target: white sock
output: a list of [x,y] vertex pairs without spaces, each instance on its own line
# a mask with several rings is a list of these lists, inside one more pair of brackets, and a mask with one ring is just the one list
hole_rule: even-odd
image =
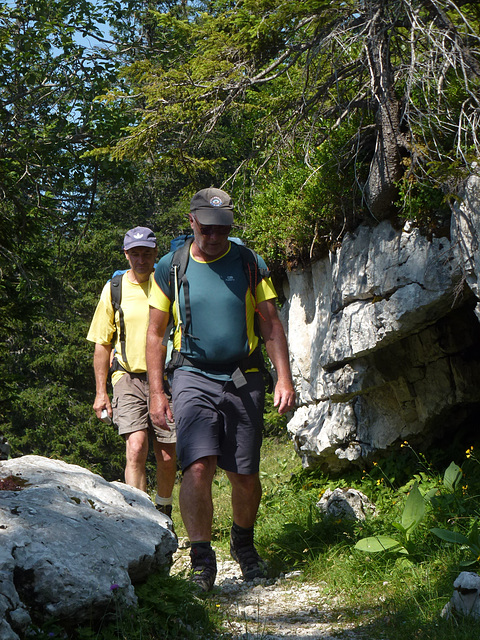
[[173,501],[173,497],[171,495],[169,498],[165,498],[158,495],[158,492],[155,497],[155,502],[157,505],[164,506],[172,505]]

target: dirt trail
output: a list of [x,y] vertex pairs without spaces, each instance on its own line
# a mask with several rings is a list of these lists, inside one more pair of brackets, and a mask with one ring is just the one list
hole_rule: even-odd
[[[300,572],[293,572],[271,580],[257,580],[247,583],[242,579],[238,564],[229,558],[221,557],[217,550],[218,573],[214,589],[208,597],[213,599],[223,613],[226,631],[231,634],[232,640],[302,640],[313,639],[324,640],[353,639],[360,640],[361,635],[355,631],[355,622],[347,622],[343,620],[335,598],[325,594],[323,583],[315,585],[302,583]],[[179,540],[181,546],[174,557],[172,573],[178,573],[190,565],[188,551]]]

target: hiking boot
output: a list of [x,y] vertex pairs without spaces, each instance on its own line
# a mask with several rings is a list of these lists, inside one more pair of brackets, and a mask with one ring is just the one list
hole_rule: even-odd
[[172,505],[162,505],[155,503],[155,508],[161,513],[162,513],[172,519]]
[[172,505],[160,505],[155,502],[155,507],[158,512],[164,514],[169,518],[171,522],[167,523],[167,527],[174,535],[178,542],[178,537],[176,533],[174,524],[172,518]]
[[210,547],[206,548],[196,547],[192,547],[190,554],[192,569],[190,580],[196,584],[202,591],[207,592],[213,588],[215,582],[217,571],[216,555],[214,550]]
[[267,564],[259,555],[253,543],[253,537],[247,537],[243,539],[232,531],[230,539],[230,552],[233,559],[239,563],[243,577],[246,581],[250,581],[256,578],[267,578]]

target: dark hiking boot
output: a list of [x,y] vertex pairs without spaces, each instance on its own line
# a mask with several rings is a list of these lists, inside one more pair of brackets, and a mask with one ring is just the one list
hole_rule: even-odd
[[230,540],[230,552],[232,557],[240,566],[243,577],[246,581],[250,581],[256,578],[267,578],[267,564],[259,555],[253,543],[253,535],[242,536],[237,534],[232,530]]
[[172,519],[172,505],[162,505],[155,503],[155,508],[161,513],[162,513]]
[[190,554],[192,569],[190,577],[190,580],[196,584],[202,591],[207,592],[213,588],[215,582],[217,571],[216,555],[214,550],[210,547],[206,548],[196,547],[192,547]]
[[172,518],[172,505],[160,505],[156,503],[155,502],[155,507],[158,512],[163,514],[167,516],[171,521],[171,522],[167,524],[167,528],[172,531],[172,532],[177,540],[178,542],[178,537],[175,530],[174,524]]

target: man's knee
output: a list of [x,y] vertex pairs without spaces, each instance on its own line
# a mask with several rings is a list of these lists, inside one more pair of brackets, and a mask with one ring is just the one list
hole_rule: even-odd
[[127,459],[133,462],[145,462],[148,454],[148,438],[146,430],[142,430],[125,435]]
[[258,473],[252,474],[241,474],[229,472],[228,471],[227,475],[233,487],[238,489],[245,493],[256,493],[261,492],[261,485]]
[[154,440],[154,450],[157,463],[166,466],[176,466],[176,450],[175,443],[160,443]]
[[200,483],[212,481],[215,472],[217,461],[217,456],[207,456],[198,459],[189,465],[183,472],[183,476],[193,482]]

